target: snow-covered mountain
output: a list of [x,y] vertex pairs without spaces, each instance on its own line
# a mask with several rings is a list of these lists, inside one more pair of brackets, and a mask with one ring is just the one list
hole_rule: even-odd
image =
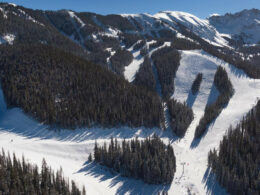
[[241,39],[246,43],[252,44],[256,44],[259,43],[260,39],[260,10],[256,9],[253,9],[249,10],[244,10],[240,12],[233,14],[228,13],[222,16],[218,15],[215,15],[208,18],[209,23],[213,26],[218,30],[218,32],[227,34],[231,35],[234,39]]
[[163,21],[167,22],[171,24],[175,23],[179,23],[183,25],[189,29],[191,31],[208,42],[214,45],[222,47],[224,46],[228,46],[228,43],[214,27],[206,20],[201,19],[191,14],[183,12],[175,11],[166,11],[162,12],[159,12],[153,16]]
[[[111,74],[111,78],[116,78],[118,83],[120,78],[130,86],[135,85],[136,75],[142,67],[146,58],[151,59],[151,67],[139,76],[153,79],[155,86],[153,93],[160,99],[159,105],[163,105],[162,110],[164,117],[165,127],[164,131],[159,127],[149,127],[109,126],[109,128],[100,126],[77,128],[73,131],[62,127],[59,131],[49,130],[51,126],[42,123],[24,113],[22,107],[8,107],[5,94],[0,83],[0,146],[11,152],[15,152],[20,159],[23,153],[28,161],[41,165],[42,157],[55,169],[63,168],[65,176],[76,181],[78,185],[85,185],[87,194],[157,194],[163,191],[167,191],[169,195],[190,194],[208,194],[217,195],[228,194],[225,190],[219,186],[213,175],[209,174],[207,163],[208,151],[218,146],[230,125],[235,126],[255,104],[260,95],[260,70],[243,56],[247,52],[230,44],[232,37],[235,41],[239,36],[247,43],[257,43],[260,39],[260,11],[255,9],[222,16],[212,16],[207,19],[201,19],[191,14],[177,11],[164,11],[154,14],[125,14],[104,16],[93,13],[80,13],[69,10],[53,11],[32,10],[11,4],[0,4],[0,47],[18,44],[31,44],[50,45],[81,57],[104,67],[116,74]],[[173,182],[169,185],[149,185],[139,180],[122,177],[94,164],[87,162],[88,155],[93,152],[95,141],[100,144],[109,141],[111,137],[116,137],[120,143],[124,139],[131,139],[137,136],[142,139],[155,133],[166,143],[173,146],[177,161],[177,169]],[[170,97],[180,102],[185,102],[193,110],[194,118],[187,130],[185,136],[181,138],[172,133],[167,105],[162,95],[162,82],[159,78],[157,69],[152,58],[153,54],[160,50],[166,48],[174,49],[180,55],[179,66],[175,74],[171,75],[174,82]],[[204,114],[206,105],[215,101],[220,94],[214,84],[214,76],[219,65],[225,69],[235,91],[233,96],[217,118],[211,122],[205,135],[200,140],[194,140],[195,130],[201,118]],[[203,73],[203,77],[199,92],[195,95],[191,93],[191,87],[194,80],[199,73]],[[117,73],[112,63],[114,56],[123,51],[125,55],[117,57],[120,61]],[[244,46],[254,53],[254,57],[260,56],[260,49],[256,46]],[[63,97],[59,93],[54,99],[56,106],[60,103]],[[24,91],[22,86],[12,91]],[[150,72],[152,76],[146,77],[145,73]],[[164,69],[164,79],[168,72]],[[12,79],[13,84],[20,79]],[[21,93],[22,98],[29,95]],[[0,79],[6,77],[0,73]],[[53,98],[47,98],[50,103]],[[66,107],[63,112],[69,112]],[[255,59],[256,65],[260,62]],[[83,97],[83,102],[88,97]],[[116,106],[117,102],[111,102]]]

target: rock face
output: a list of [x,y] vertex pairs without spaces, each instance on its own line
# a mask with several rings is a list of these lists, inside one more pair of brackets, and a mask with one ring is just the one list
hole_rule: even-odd
[[208,19],[210,24],[216,28],[220,33],[223,33],[232,35],[232,38],[237,39],[241,39],[245,43],[254,44],[259,43],[260,39],[260,10],[256,9],[253,9],[249,10],[244,10],[240,12],[233,14],[226,14],[223,16],[212,16]]

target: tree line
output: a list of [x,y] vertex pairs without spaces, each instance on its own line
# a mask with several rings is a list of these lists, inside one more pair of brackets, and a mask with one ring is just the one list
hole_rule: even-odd
[[96,142],[94,149],[94,158],[95,162],[108,167],[121,174],[122,176],[131,177],[138,179],[142,179],[145,183],[154,184],[168,184],[172,182],[176,168],[176,161],[173,148],[170,144],[166,145],[160,139],[158,136],[154,135],[154,136],[146,138],[140,141],[138,138],[133,139],[129,141],[123,140],[121,144],[119,144],[117,139],[111,138],[110,144],[107,145],[105,142],[103,146],[99,146]]
[[173,132],[178,136],[183,137],[185,134],[188,128],[194,117],[192,109],[187,106],[185,102],[183,103],[176,101],[178,100],[173,99],[169,99],[167,103],[169,111],[170,117],[170,125],[172,129]]
[[208,165],[211,170],[215,174],[218,181],[222,186],[226,188],[227,192],[233,195],[259,195],[260,193],[260,135],[260,101],[258,101],[256,107],[251,110],[242,120],[236,127],[230,127],[227,134],[220,143],[219,148],[219,152],[214,149],[209,152],[208,159]]
[[226,71],[223,67],[219,66],[215,74],[214,79],[214,84],[220,93],[215,102],[211,104],[206,106],[203,117],[200,120],[199,124],[196,128],[195,133],[195,139],[196,139],[202,136],[206,131],[209,125],[221,112],[225,105],[227,105],[230,99],[234,93],[234,90],[232,84],[229,79]]
[[70,184],[64,177],[61,169],[55,172],[49,167],[44,159],[43,160],[42,165],[40,169],[35,165],[29,163],[25,161],[24,157],[20,160],[16,158],[15,153],[11,159],[9,152],[7,156],[4,151],[3,149],[0,155],[0,194],[13,194],[40,195],[52,195],[56,194],[71,195],[86,195],[84,186],[81,192],[73,180]]
[[162,91],[162,95],[164,99],[167,99],[173,94],[174,90],[174,79],[178,68],[180,64],[180,59],[181,57],[178,51],[172,47],[164,47],[160,49],[159,49],[153,53],[151,57],[157,70],[159,80],[161,85]]

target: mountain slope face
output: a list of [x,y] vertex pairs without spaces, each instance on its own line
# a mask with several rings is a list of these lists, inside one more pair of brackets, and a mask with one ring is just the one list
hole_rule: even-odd
[[[97,64],[101,65],[118,74],[124,75],[124,68],[131,64],[135,59],[139,58],[139,65],[142,61],[139,55],[131,56],[130,52],[134,55],[135,51],[145,48],[149,48],[149,42],[157,43],[150,48],[157,48],[165,42],[174,42],[173,46],[179,49],[200,49],[207,50],[213,55],[223,59],[232,64],[248,64],[246,65],[237,67],[245,69],[252,69],[251,65],[259,65],[259,59],[260,47],[244,48],[241,44],[239,48],[234,48],[233,42],[237,40],[223,34],[212,21],[219,21],[216,16],[212,17],[208,20],[202,20],[197,17],[187,13],[174,11],[168,11],[160,12],[154,15],[146,14],[132,14],[110,15],[105,16],[93,13],[83,12],[78,13],[70,10],[50,11],[33,10],[11,4],[0,3],[0,43],[7,43],[11,44],[22,43],[27,43],[48,44],[62,49],[66,51],[71,52]],[[259,21],[259,10],[251,10],[235,14],[241,17],[245,15],[250,15],[249,19],[255,22]],[[255,69],[251,71],[244,71],[251,77],[258,77],[253,73],[260,71]],[[232,24],[239,20],[239,17],[231,17],[227,19]],[[252,29],[257,37],[259,34],[259,22],[256,27]],[[114,60],[113,55],[117,56],[122,55],[121,60],[121,64]],[[224,27],[231,31],[234,25],[228,25]],[[130,48],[139,42],[143,42],[137,47]],[[132,72],[137,72],[140,66],[135,65],[137,69]],[[224,17],[221,21],[226,21]]]
[[241,41],[248,44],[256,44],[260,43],[260,10],[256,9],[252,9],[250,10],[244,10],[240,12],[233,14],[226,14],[222,16],[212,16],[208,19],[209,23],[213,26],[221,33],[229,34],[233,38]]
[[[9,4],[0,4],[0,33],[1,55],[1,69],[0,74],[2,86],[0,92],[0,146],[22,155],[24,153],[39,165],[43,156],[53,166],[58,168],[62,166],[66,175],[87,186],[89,194],[157,194],[164,189],[171,194],[225,194],[214,181],[207,171],[207,158],[209,150],[218,146],[229,125],[235,125],[250,110],[260,96],[259,45],[246,45],[222,33],[207,20],[202,20],[188,13],[165,11],[154,15],[144,14],[101,15],[87,12],[78,13],[69,10],[51,11],[32,10]],[[85,164],[88,155],[93,152],[95,140],[100,144],[115,136],[120,141],[137,137],[144,138],[157,133],[166,144],[170,142],[176,152],[176,175],[170,186],[150,186],[138,181],[109,174],[104,170],[89,163]],[[215,121],[211,123],[201,139],[194,140],[195,130],[205,111],[205,107],[215,101],[220,94],[213,82],[214,75],[219,65],[225,68],[235,90],[234,95]],[[168,99],[184,102],[193,110],[194,118],[182,138],[175,136],[170,130],[171,115],[166,103]],[[30,106],[42,116],[43,122],[53,119],[46,114],[46,108],[50,109],[56,121],[64,122],[64,118],[72,121],[75,127],[80,127],[97,122],[100,126],[77,128],[73,131],[64,130],[58,131],[48,131],[49,126],[38,122],[24,114]],[[191,93],[192,82],[199,73],[203,74],[200,90],[196,95]],[[95,120],[87,121],[89,108]],[[168,88],[167,95],[162,94],[165,83]],[[103,118],[111,118],[111,123],[107,126]],[[118,122],[123,125],[134,126],[138,128],[118,126]],[[50,94],[43,102],[42,98],[43,94]],[[166,131],[161,131],[160,126],[166,126]],[[86,120],[84,124],[74,123],[82,120]],[[23,109],[11,108],[9,106],[17,106]],[[7,98],[8,108],[3,100]],[[70,127],[71,123],[62,126]],[[113,89],[104,90],[108,86]],[[151,114],[155,114],[156,121]],[[90,77],[95,73],[95,78]],[[177,59],[176,63],[171,63]]]

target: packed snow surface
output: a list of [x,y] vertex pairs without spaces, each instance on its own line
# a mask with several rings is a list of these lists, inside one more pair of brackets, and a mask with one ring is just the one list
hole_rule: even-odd
[[[170,130],[162,131],[158,129],[134,128],[134,129],[126,127],[107,129],[97,128],[71,130],[48,130],[47,126],[37,122],[27,116],[18,108],[7,109],[1,89],[0,92],[0,147],[3,147],[6,151],[15,152],[19,158],[23,153],[27,160],[33,163],[40,165],[43,157],[55,170],[62,167],[65,176],[75,180],[79,186],[85,185],[87,193],[92,195],[99,194],[158,194],[159,191],[166,190],[170,194],[179,195],[188,194],[188,190],[192,193],[204,195],[205,194],[225,194],[225,191],[216,183],[214,178],[207,169],[207,156],[208,152],[211,148],[218,147],[219,143],[229,126],[237,124],[242,117],[256,104],[256,100],[260,97],[260,80],[256,80],[248,78],[243,71],[236,69],[235,67],[209,55],[201,50],[196,50],[192,51],[182,51],[180,66],[177,72],[175,82],[175,92],[173,95],[178,101],[187,101],[188,105],[192,108],[195,116],[193,121],[187,131],[186,135],[181,139],[173,135]],[[86,162],[89,154],[93,150],[95,139],[100,144],[108,142],[111,136],[116,137],[120,140],[124,138],[129,139],[139,135],[141,139],[156,132],[163,140],[166,143],[170,142],[174,148],[177,161],[177,169],[174,180],[171,185],[151,185],[145,184],[140,180],[120,177],[118,174],[114,174],[99,166]],[[195,129],[199,121],[203,114],[205,106],[210,99],[214,101],[218,93],[213,84],[214,75],[218,66],[223,66],[227,71],[229,77],[235,89],[235,93],[227,106],[210,126],[205,136],[198,140],[193,140]],[[191,95],[190,91],[191,85],[196,76],[199,72],[203,72],[203,79],[199,93],[195,96]]]

